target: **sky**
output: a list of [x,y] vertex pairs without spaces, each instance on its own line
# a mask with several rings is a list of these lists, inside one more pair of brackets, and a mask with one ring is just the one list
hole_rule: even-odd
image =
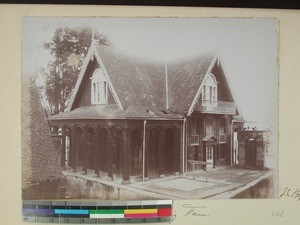
[[73,27],[86,26],[106,35],[116,48],[131,54],[164,60],[186,57],[217,49],[223,61],[227,78],[230,82],[235,100],[238,104],[241,113],[246,120],[252,122],[270,122],[277,120],[278,110],[278,24],[277,19],[255,18],[94,18],[75,18],[63,17],[59,18],[43,17],[24,17],[22,21],[22,76],[27,76],[35,73],[41,68],[46,67],[51,57],[48,51],[43,48],[43,43],[50,42],[54,32],[58,27]]

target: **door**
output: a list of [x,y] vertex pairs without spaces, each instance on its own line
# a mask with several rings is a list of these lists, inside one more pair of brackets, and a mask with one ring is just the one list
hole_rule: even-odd
[[255,167],[256,165],[256,150],[255,143],[253,139],[250,139],[246,145],[246,165],[250,167]]
[[206,146],[206,161],[207,165],[206,168],[211,169],[213,166],[214,150],[214,146]]

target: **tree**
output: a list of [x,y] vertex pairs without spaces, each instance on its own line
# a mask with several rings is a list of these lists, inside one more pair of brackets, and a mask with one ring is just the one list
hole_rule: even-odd
[[[70,28],[65,27],[56,29],[51,42],[44,44],[44,48],[50,51],[51,55],[53,56],[53,60],[49,62],[47,69],[42,70],[42,74],[46,76],[45,80],[44,93],[49,106],[49,110],[48,114],[54,115],[65,111],[70,98],[71,93],[73,89],[84,60],[92,41],[92,30],[89,28]],[[103,45],[112,46],[109,40],[102,34],[95,32],[94,35],[94,41],[99,44]]]

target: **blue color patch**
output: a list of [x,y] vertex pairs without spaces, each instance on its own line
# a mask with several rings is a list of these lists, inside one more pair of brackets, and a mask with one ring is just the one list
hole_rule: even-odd
[[68,209],[55,209],[54,213],[57,214],[79,214],[83,215],[85,214],[89,214],[89,210],[84,210]]

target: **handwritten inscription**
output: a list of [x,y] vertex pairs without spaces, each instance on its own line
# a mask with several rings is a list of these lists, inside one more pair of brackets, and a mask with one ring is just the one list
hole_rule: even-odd
[[205,211],[207,207],[199,206],[194,206],[190,204],[184,204],[183,206],[182,204],[183,211],[182,209],[180,214],[179,214],[175,212],[173,213],[170,224],[171,223],[177,218],[186,217],[206,217],[210,216],[209,214],[205,212]]
[[298,201],[300,201],[300,189],[296,188],[298,189],[292,189],[288,187],[285,187],[279,197],[280,198],[290,198],[294,199]]
[[209,215],[203,212],[202,213],[203,209],[206,209],[206,207],[201,207],[193,206],[190,204],[185,204],[184,203],[183,208],[186,208],[188,210],[186,214],[184,215],[186,216],[190,215],[191,216],[209,216]]

